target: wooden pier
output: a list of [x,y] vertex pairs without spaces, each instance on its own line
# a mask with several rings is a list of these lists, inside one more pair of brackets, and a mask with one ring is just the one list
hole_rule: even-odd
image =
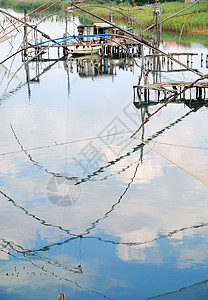
[[208,98],[207,87],[208,89],[208,81],[204,81],[198,82],[191,86],[191,82],[177,81],[172,81],[170,82],[164,82],[152,84],[141,85],[137,85],[133,86],[134,94],[134,102],[158,102],[163,101],[167,99],[171,96],[174,95],[179,95],[175,98],[180,100],[185,99],[203,99],[207,100]]

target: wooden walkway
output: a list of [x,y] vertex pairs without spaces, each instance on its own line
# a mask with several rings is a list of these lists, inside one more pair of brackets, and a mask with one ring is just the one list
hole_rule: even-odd
[[[193,83],[191,82],[177,81],[172,81],[170,82],[164,82],[152,84],[141,85],[137,85],[133,86],[134,92],[134,102],[136,102],[136,93],[137,91],[138,100],[139,102],[144,101],[146,102],[151,101],[158,101],[158,102],[165,99],[170,96],[175,94],[178,93],[178,99],[207,99],[208,97],[207,89],[208,87],[208,81],[200,81],[196,83],[189,88],[188,87]],[[188,89],[182,93],[180,92],[182,92],[184,88],[188,88]]]

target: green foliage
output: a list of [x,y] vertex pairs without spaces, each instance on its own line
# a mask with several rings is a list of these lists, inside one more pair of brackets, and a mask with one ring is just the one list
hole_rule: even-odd
[[170,33],[166,31],[162,33],[162,41],[173,41],[173,40],[179,43],[187,44],[188,45],[192,43],[193,42],[197,42],[207,47],[208,47],[208,40],[206,36],[205,35],[187,34],[183,34],[180,38],[180,33]]
[[[21,0],[0,0],[0,5],[15,8],[32,8],[40,6],[46,2],[45,0],[33,0],[29,1]],[[54,5],[53,9],[61,8],[66,7],[67,4],[65,4],[69,2],[67,1],[61,1],[61,2]],[[55,0],[51,2],[50,5],[56,2]]]
[[[86,6],[86,9],[98,15],[102,16],[107,19],[110,13],[112,14],[116,23],[119,20],[127,21],[128,16],[134,20],[134,27],[138,26],[138,22],[139,24],[142,19],[142,25],[147,27],[153,23],[153,5],[149,5],[133,7],[128,5],[127,0],[123,1],[117,0],[84,0],[80,5]],[[207,16],[208,4],[208,0],[204,0],[187,10],[173,18],[163,23],[163,30],[167,30],[176,31],[180,32],[183,26],[183,32],[203,32],[207,33],[208,29],[208,20]],[[177,1],[167,2],[163,2],[166,0],[159,0],[163,3],[158,4],[158,6],[163,8],[162,19],[164,19],[176,13],[186,7],[190,6],[191,2],[184,3]],[[6,4],[12,7],[27,8],[31,8],[39,6],[46,2],[45,0],[33,0],[29,1],[23,0],[0,0],[0,5]],[[66,7],[70,2],[63,0],[52,8],[54,9],[61,9]],[[139,0],[134,2],[140,4],[150,2],[148,1]],[[74,12],[80,15],[85,15],[81,12],[77,10]],[[130,4],[132,1],[129,0]]]

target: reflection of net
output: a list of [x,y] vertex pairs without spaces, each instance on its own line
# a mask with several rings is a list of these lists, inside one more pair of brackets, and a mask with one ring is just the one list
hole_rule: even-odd
[[77,201],[80,195],[81,190],[80,189],[80,185],[77,185],[77,181],[75,177],[74,179],[70,174],[65,173],[61,173],[56,177],[54,176],[49,180],[47,188],[47,194],[49,199],[53,204],[64,207],[72,205]]
[[193,147],[178,145],[171,144],[159,142],[147,141],[142,141],[143,143],[156,152],[181,169],[193,176],[208,186],[208,148],[201,148]]

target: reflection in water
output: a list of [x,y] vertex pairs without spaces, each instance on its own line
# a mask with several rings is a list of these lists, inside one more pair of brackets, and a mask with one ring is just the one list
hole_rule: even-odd
[[[143,119],[158,105],[135,108],[132,103],[132,94],[131,87],[137,82],[139,71],[132,60],[110,60],[87,57],[79,59],[34,61],[28,64],[26,84],[23,69],[1,106],[1,119],[3,125],[0,130],[1,141],[0,170],[1,225],[0,242],[0,299],[27,299],[28,295],[33,299],[57,299],[59,292],[64,291],[67,299],[143,299],[170,292],[206,279],[207,273],[207,191],[201,183],[174,167],[141,142],[129,141],[129,136]],[[174,102],[144,128],[141,138],[150,142],[165,146],[165,153],[177,155],[187,163],[193,155],[198,165],[206,161],[202,154],[195,156],[191,153],[185,156],[182,150],[175,151],[169,144],[207,148],[206,130],[207,118],[207,105],[194,107]],[[51,178],[61,176],[67,180],[76,179],[76,185],[81,187],[80,198],[72,205],[64,208],[54,205],[47,197],[47,186]],[[81,160],[86,166],[97,154],[105,156],[106,160],[100,161],[91,168],[83,170],[76,162]],[[167,74],[149,74],[149,81],[163,80]],[[89,143],[97,150],[88,159],[84,152],[91,150]],[[30,103],[26,98],[30,90]],[[137,59],[138,65],[142,61]],[[63,174],[74,174],[69,176]]]
[[[33,164],[52,176],[63,177],[67,180],[74,179],[74,178],[77,180],[77,184],[78,184],[92,180],[91,178],[98,175],[98,174],[103,172],[106,169],[129,156],[133,153],[143,148],[144,144],[145,143],[141,143],[132,149],[132,151],[118,157],[114,160],[107,163],[107,165],[101,167],[97,170],[94,171],[93,174],[87,174],[87,177],[83,178],[74,177],[68,177],[60,175],[60,173],[56,173],[49,170],[45,168],[32,158],[32,156],[28,153],[28,150],[25,150],[23,146],[20,142],[16,134],[12,125],[13,124],[10,124],[12,132],[13,132],[15,139],[19,145],[22,151],[27,155],[29,159]],[[148,142],[152,141],[163,133],[168,129],[170,129],[192,113],[197,111],[198,109],[195,108],[190,111],[172,123],[171,123],[163,128],[147,139]],[[43,146],[37,147],[33,149],[28,149],[31,150],[40,150],[46,147],[46,148],[60,146],[65,145],[68,143],[74,143],[72,142],[64,142],[66,143],[62,143],[48,146]],[[97,179],[99,180],[104,180],[107,178],[112,176],[112,174],[106,176],[102,179]],[[3,155],[16,153],[20,153],[17,151],[15,152],[1,154]],[[130,167],[128,166],[123,170],[117,172],[119,173],[122,171],[124,171]],[[122,133],[117,133],[114,135],[124,134],[124,132],[120,132]],[[89,139],[84,139],[86,140],[90,140],[95,138],[87,138]],[[125,134],[129,134],[131,132],[125,132]],[[96,179],[93,179],[93,181],[96,181]],[[97,138],[95,139],[99,138],[101,137],[95,137]],[[107,136],[111,136],[113,135],[109,135]],[[80,141],[76,141],[74,142],[78,142]]]
[[175,292],[169,293],[151,298],[148,298],[149,300],[154,299],[169,299],[174,300],[174,299],[178,300],[189,299],[206,299],[207,297],[207,290],[208,280],[204,280],[206,281],[200,282],[198,283],[188,287],[184,287],[180,289],[181,290]]

